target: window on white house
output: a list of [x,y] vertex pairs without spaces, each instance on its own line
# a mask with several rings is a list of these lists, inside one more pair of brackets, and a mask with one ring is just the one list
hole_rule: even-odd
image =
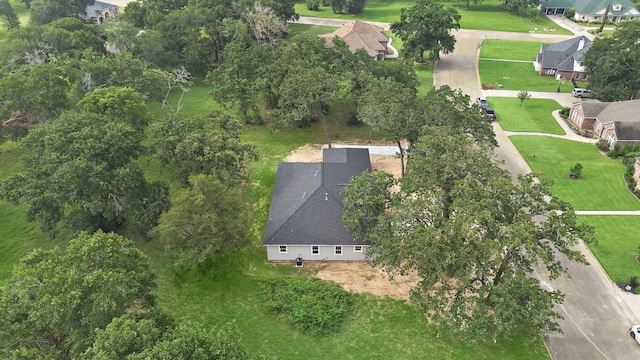
[[342,255],[342,246],[335,246],[334,249],[334,254],[337,255]]
[[279,253],[287,253],[287,246],[282,245],[280,246],[279,247]]
[[355,246],[354,247],[354,252],[362,252],[362,248],[363,249],[361,245],[357,245]]
[[312,246],[312,247],[311,251],[312,255],[319,255],[319,246]]

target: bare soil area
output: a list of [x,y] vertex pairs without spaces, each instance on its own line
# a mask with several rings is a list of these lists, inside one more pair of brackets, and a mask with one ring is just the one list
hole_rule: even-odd
[[[336,282],[348,291],[359,293],[369,293],[381,297],[388,296],[395,299],[404,300],[409,300],[410,290],[416,285],[419,280],[418,276],[412,275],[395,277],[392,281],[388,275],[379,269],[375,268],[368,262],[305,262],[305,266],[316,271],[315,278]],[[293,152],[285,161],[290,162],[322,162],[322,145],[306,145]],[[400,178],[400,161],[397,157],[390,155],[370,155],[373,171],[384,170]]]

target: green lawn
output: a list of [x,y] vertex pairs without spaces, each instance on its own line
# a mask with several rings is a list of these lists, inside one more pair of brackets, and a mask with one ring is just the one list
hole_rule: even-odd
[[288,37],[292,37],[298,34],[303,33],[308,33],[314,35],[322,35],[331,33],[335,31],[338,27],[316,25],[306,24],[292,23],[288,23],[289,30]]
[[532,42],[508,40],[490,40],[484,40],[483,39],[479,57],[487,59],[502,59],[515,60],[534,61],[538,53],[539,53],[542,42]]
[[418,96],[423,97],[427,92],[431,91],[434,85],[433,78],[433,66],[422,64],[418,65],[414,65],[414,69],[418,75],[418,79],[420,84],[418,88]]
[[[461,15],[461,27],[467,29],[489,30],[500,31],[564,34],[570,35],[572,33],[562,28],[557,26],[547,18],[542,16],[532,23],[528,19],[505,12],[502,7],[502,0],[486,0],[481,3],[466,10],[462,4],[449,1],[444,5],[455,8]],[[416,3],[408,0],[374,0],[366,3],[363,14],[353,15],[333,14],[330,7],[321,7],[319,11],[311,11],[306,8],[306,2],[298,2],[295,6],[296,12],[302,16],[343,19],[352,20],[356,19],[392,23],[399,20],[401,8],[409,8]],[[546,32],[545,28],[554,29]]]
[[[611,159],[601,154],[594,145],[555,138],[547,137],[518,135],[509,137],[535,173],[540,173],[540,177],[553,180],[552,191],[563,200],[572,204],[575,210],[640,210],[640,202],[627,190],[623,176],[625,169],[620,159]],[[576,180],[568,178],[569,169],[577,163],[581,163],[583,167],[581,179]]]
[[552,111],[563,108],[555,101],[548,99],[531,99],[525,100],[521,106],[519,98],[491,97],[488,99],[491,106],[495,109],[498,120],[502,128],[507,131],[524,132],[537,132],[564,135],[564,131],[551,114]]
[[640,254],[640,233],[638,230],[640,227],[640,216],[579,216],[579,222],[594,226],[596,232],[597,244],[590,244],[589,247],[609,276],[614,281],[619,281],[628,282],[631,276],[636,276],[640,279],[640,264],[636,259]]
[[[479,60],[478,65],[481,81],[481,83],[488,83],[493,86],[502,85],[502,90],[518,90],[537,91],[552,92],[556,91],[559,83],[554,77],[540,76],[535,70],[533,66],[534,57],[530,62],[515,62],[487,60]],[[569,93],[573,90],[573,86],[569,81],[565,81],[561,88],[561,92],[565,93]]]

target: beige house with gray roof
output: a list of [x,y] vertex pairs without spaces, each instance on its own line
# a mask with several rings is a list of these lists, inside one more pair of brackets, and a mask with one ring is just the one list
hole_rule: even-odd
[[630,144],[636,144],[640,143],[640,99],[623,101],[613,102],[602,102],[595,100],[583,100],[572,105],[569,116],[569,120],[579,129],[593,133],[597,138],[606,140],[611,148],[617,143],[623,146]]
[[390,38],[383,33],[384,29],[378,26],[357,20],[345,23],[341,28],[330,34],[323,35],[328,45],[332,42],[333,38],[337,36],[343,39],[353,53],[359,49],[363,49],[371,56],[379,60],[382,60],[390,55]]

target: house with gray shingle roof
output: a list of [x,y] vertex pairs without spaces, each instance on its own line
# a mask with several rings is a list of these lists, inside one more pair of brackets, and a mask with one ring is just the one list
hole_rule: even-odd
[[330,45],[334,37],[339,37],[343,39],[353,53],[359,49],[363,49],[372,57],[381,60],[387,57],[389,49],[390,38],[383,33],[384,29],[378,26],[361,21],[347,21],[341,28],[330,34],[323,35],[328,45]]
[[632,100],[612,102],[602,102],[595,100],[584,100],[573,104],[569,114],[569,120],[579,129],[593,133],[597,138],[606,140],[611,148],[617,143],[623,146],[630,144],[636,144],[640,143],[640,99]]
[[584,58],[584,54],[591,46],[593,42],[585,36],[578,37],[552,44],[543,44],[540,49],[533,67],[538,71],[541,76],[553,76],[557,79],[561,79],[581,81],[586,81],[587,79],[582,62]]
[[584,22],[602,22],[607,6],[611,5],[607,17],[607,22],[611,22],[615,23],[623,21],[631,21],[640,19],[640,12],[632,1],[626,0],[540,0],[540,8],[542,13],[548,15],[556,14],[561,15],[565,15],[570,7],[576,10],[573,20]]
[[372,171],[368,150],[359,148],[334,148],[323,150],[323,161],[319,163],[300,163],[282,162],[278,167],[263,244],[267,251],[267,258],[271,261],[294,261],[298,258],[305,260],[329,261],[334,260],[365,260],[368,243],[355,241],[352,234],[344,228],[342,221],[343,199],[342,191],[352,177],[361,175],[365,171]]
[[110,19],[117,19],[119,16],[119,6],[105,2],[100,1],[96,1],[91,5],[87,6],[85,10],[86,13],[85,18],[86,21],[102,24],[105,20]]

